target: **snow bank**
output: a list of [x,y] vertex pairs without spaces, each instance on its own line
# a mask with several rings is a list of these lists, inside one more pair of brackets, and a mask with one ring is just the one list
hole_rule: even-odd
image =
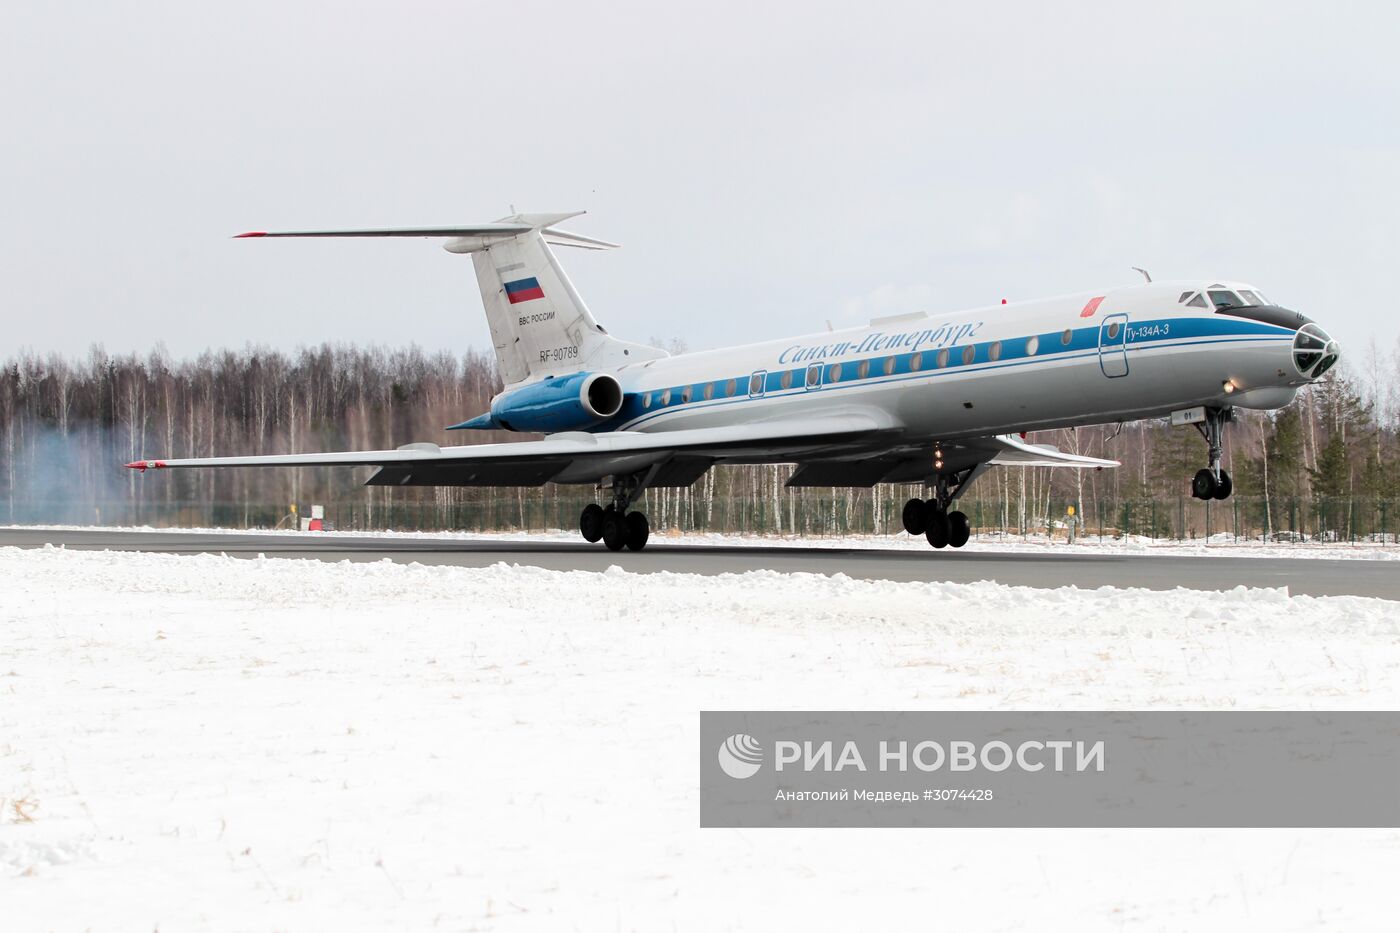
[[1123,708],[1393,709],[1400,700],[1400,603],[1356,597],[1290,597],[1284,590],[1184,591],[1033,589],[992,584],[896,583],[765,571],[727,576],[566,572],[503,565],[481,568],[0,548],[0,875],[6,928],[222,929],[872,929],[928,925],[1288,929],[1371,920],[1393,910],[1399,834],[1389,831],[702,831],[697,828],[697,711],[707,708],[1080,709]]

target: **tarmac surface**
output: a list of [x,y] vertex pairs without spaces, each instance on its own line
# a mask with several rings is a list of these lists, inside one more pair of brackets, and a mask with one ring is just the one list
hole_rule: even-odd
[[665,571],[710,574],[766,569],[785,572],[843,573],[854,578],[902,581],[996,582],[1039,587],[1074,585],[1087,589],[1102,586],[1223,590],[1237,587],[1286,587],[1294,595],[1358,595],[1400,600],[1400,562],[1382,560],[1114,554],[999,553],[977,550],[930,551],[668,544],[656,539],[643,552],[608,552],[601,544],[400,537],[387,538],[326,535],[293,536],[169,531],[71,530],[0,528],[0,546],[40,547],[49,544],[78,549],[143,551],[176,554],[220,553],[238,557],[259,556],[329,560],[418,562],[424,564],[483,567],[502,562],[560,570],[602,571],[613,565],[642,573]]

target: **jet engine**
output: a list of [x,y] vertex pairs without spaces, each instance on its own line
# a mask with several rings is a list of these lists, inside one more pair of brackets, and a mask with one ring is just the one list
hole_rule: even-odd
[[571,375],[550,377],[501,394],[491,403],[490,418],[495,426],[518,432],[547,433],[587,429],[614,417],[622,409],[624,394],[617,378],[604,373],[576,373]]

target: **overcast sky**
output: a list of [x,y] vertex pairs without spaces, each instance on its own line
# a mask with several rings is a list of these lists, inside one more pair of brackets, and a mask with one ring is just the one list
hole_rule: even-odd
[[490,347],[469,258],[447,255],[435,241],[258,241],[227,238],[245,229],[452,224],[496,219],[510,211],[590,211],[568,228],[624,244],[616,253],[559,252],[594,315],[620,337],[682,339],[694,349],[816,330],[901,311],[946,310],[1133,282],[1141,265],[1158,277],[1228,277],[1256,283],[1276,301],[1314,316],[1355,352],[1375,340],[1387,351],[1400,335],[1393,281],[1400,199],[1400,60],[1393,51],[1400,19],[1396,4],[862,3],[349,3],[3,3],[1,21],[0,263],[5,329],[1,351],[147,351],[161,341],[176,355],[251,343],[285,348],[331,340],[460,349]]

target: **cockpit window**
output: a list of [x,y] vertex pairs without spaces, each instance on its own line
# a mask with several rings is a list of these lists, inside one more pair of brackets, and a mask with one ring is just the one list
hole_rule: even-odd
[[1244,300],[1247,305],[1259,306],[1266,303],[1257,292],[1249,290],[1241,289],[1239,292],[1240,297]]
[[1203,295],[1197,292],[1186,304],[1191,307],[1202,308],[1204,309],[1208,307],[1207,303]]
[[1180,294],[1179,303],[1186,303],[1189,298],[1194,294],[1192,291],[1186,291]]
[[1210,290],[1209,297],[1217,309],[1222,309],[1234,307],[1240,307],[1244,305],[1240,298],[1234,292],[1226,290]]

